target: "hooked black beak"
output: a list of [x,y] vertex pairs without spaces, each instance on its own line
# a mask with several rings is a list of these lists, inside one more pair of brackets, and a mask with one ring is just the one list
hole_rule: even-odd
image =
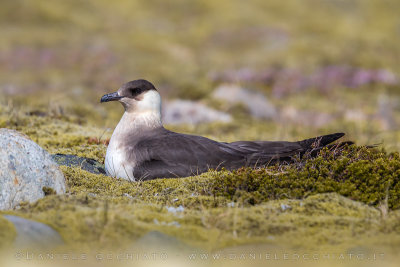
[[114,101],[121,99],[122,97],[118,95],[118,92],[114,92],[114,93],[105,94],[104,97],[103,95],[100,101],[101,103],[105,102]]

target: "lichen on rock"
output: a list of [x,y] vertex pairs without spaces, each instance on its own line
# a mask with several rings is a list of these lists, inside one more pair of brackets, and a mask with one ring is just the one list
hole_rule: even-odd
[[0,170],[0,209],[11,209],[23,202],[33,202],[45,196],[44,187],[51,188],[58,194],[65,193],[65,182],[63,174],[47,152],[27,137],[13,130],[5,129],[0,129],[0,166],[3,166]]

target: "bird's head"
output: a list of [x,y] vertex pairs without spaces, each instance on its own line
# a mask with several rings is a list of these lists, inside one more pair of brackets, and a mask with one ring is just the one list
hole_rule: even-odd
[[142,79],[131,81],[124,84],[117,91],[113,93],[106,94],[101,98],[100,102],[119,101],[124,107],[126,112],[133,113],[150,112],[154,112],[161,113],[161,99],[160,95],[157,91],[153,84],[146,80]]

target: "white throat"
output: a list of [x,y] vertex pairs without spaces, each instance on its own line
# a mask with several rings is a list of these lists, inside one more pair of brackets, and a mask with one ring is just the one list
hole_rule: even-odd
[[159,93],[155,90],[151,90],[144,93],[137,98],[141,100],[139,100],[134,102],[135,104],[135,108],[134,112],[139,112],[137,113],[143,112],[147,112],[158,113],[161,117],[161,97]]
[[127,158],[125,146],[126,138],[140,132],[157,128],[162,127],[161,114],[161,98],[158,92],[154,90],[152,90],[145,93],[137,100],[129,99],[120,101],[133,101],[128,103],[130,108],[125,111],[114,131],[107,149],[105,161],[105,166],[107,174],[113,177],[121,178],[129,180],[136,180],[133,176],[133,170],[136,164],[134,155],[130,155],[129,162]]
[[122,99],[121,101],[127,106],[126,110],[116,128],[113,134],[120,134],[133,133],[136,131],[140,131],[148,129],[155,128],[162,126],[161,117],[161,97],[156,90],[151,90],[144,93],[137,99]]

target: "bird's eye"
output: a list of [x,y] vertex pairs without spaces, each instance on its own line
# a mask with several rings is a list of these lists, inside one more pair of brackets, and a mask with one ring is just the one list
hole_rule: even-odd
[[133,96],[135,96],[141,93],[141,89],[139,88],[134,88],[130,89],[130,91]]

